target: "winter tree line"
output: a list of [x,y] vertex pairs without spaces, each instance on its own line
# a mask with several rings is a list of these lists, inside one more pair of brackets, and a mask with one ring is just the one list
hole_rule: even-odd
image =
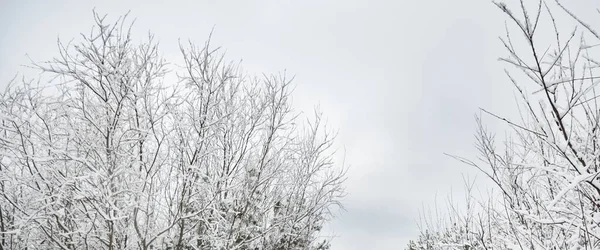
[[461,209],[451,206],[445,216],[438,218],[425,218],[420,235],[406,247],[411,250],[444,249],[600,249],[600,109],[597,88],[600,79],[597,75],[600,65],[597,56],[600,37],[591,23],[581,18],[566,6],[567,2],[555,0],[526,1],[520,0],[514,5],[494,3],[505,14],[507,21],[506,34],[500,40],[508,54],[499,59],[507,64],[507,83],[514,86],[520,113],[519,118],[511,119],[484,110],[483,115],[504,121],[510,128],[507,139],[498,142],[494,136],[479,119],[475,145],[481,154],[477,161],[459,157],[455,158],[480,170],[492,184],[495,193],[483,198],[476,197],[474,183],[467,182],[466,206]]
[[292,79],[284,74],[254,76],[246,74],[238,63],[228,62],[218,48],[211,47],[208,42],[202,45],[180,42],[181,62],[170,64],[162,58],[157,42],[151,34],[140,42],[131,36],[132,23],[124,16],[114,22],[94,12],[95,26],[69,44],[58,43],[57,57],[47,62],[33,62],[31,67],[43,72],[39,79],[14,78],[0,97],[0,249],[238,249],[243,250],[282,249],[329,249],[329,241],[320,234],[323,226],[332,216],[344,193],[345,170],[333,161],[333,134],[326,128],[319,112],[307,117],[293,110],[291,101]]

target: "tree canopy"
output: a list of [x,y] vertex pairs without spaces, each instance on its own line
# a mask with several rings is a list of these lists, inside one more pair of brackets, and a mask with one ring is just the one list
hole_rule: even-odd
[[158,45],[152,34],[144,41],[134,41],[131,35],[132,23],[124,16],[111,23],[106,17],[94,13],[95,24],[92,30],[70,44],[58,43],[59,56],[47,62],[33,63],[33,67],[52,79],[13,79],[0,98],[0,249],[329,249],[329,243],[320,233],[324,224],[331,218],[344,193],[345,168],[333,162],[333,136],[324,123],[319,112],[309,119],[293,110],[291,99],[292,79],[284,74],[254,76],[246,74],[239,64],[226,61],[223,54],[207,42],[200,47],[192,43],[180,43],[182,64],[170,64],[161,57]]

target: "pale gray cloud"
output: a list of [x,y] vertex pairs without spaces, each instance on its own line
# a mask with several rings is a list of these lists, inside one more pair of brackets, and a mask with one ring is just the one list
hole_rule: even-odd
[[299,109],[308,110],[318,103],[326,115],[331,126],[339,130],[339,145],[346,148],[346,162],[351,164],[346,200],[347,210],[329,228],[339,236],[334,241],[334,249],[400,249],[417,233],[415,221],[422,204],[431,204],[436,195],[443,198],[451,187],[459,190],[462,184],[462,173],[476,173],[472,169],[444,156],[444,152],[473,157],[477,154],[473,147],[474,115],[481,106],[507,115],[515,110],[509,105],[513,100],[512,91],[496,58],[505,54],[497,38],[504,32],[504,16],[489,1],[473,0],[444,1],[295,1],[287,0],[239,1],[62,1],[3,1],[0,5],[0,78],[4,85],[17,71],[27,71],[19,65],[28,63],[25,52],[35,60],[45,60],[56,54],[56,39],[58,35],[66,41],[82,32],[88,31],[92,24],[91,8],[115,18],[131,9],[131,16],[136,18],[136,36],[141,37],[149,30],[156,34],[165,57],[178,59],[178,39],[203,42],[214,26],[213,42],[226,48],[230,60],[244,59],[244,68],[251,72],[277,72],[285,69],[296,76],[297,89],[293,97]]

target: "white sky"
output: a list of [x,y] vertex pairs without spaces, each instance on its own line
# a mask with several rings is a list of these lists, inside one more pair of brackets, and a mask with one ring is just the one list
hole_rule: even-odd
[[[417,233],[416,219],[422,206],[432,205],[436,195],[441,202],[453,186],[456,191],[462,188],[462,174],[476,175],[474,170],[443,155],[449,153],[474,158],[478,152],[473,148],[475,127],[474,116],[480,107],[506,115],[513,114],[513,91],[503,72],[505,66],[496,59],[506,54],[497,36],[503,36],[505,16],[489,1],[475,0],[383,1],[293,1],[289,0],[225,1],[208,0],[196,1],[0,1],[0,86],[4,86],[17,72],[27,72],[21,65],[29,63],[26,54],[36,61],[47,60],[56,55],[56,40],[59,35],[64,42],[77,37],[80,32],[88,32],[93,23],[92,8],[109,15],[110,21],[131,9],[131,17],[136,18],[135,33],[151,31],[160,41],[161,51],[167,60],[179,61],[178,38],[203,43],[214,26],[213,43],[224,47],[230,60],[243,60],[243,68],[254,73],[276,73],[284,70],[296,75],[294,100],[299,109],[308,111],[319,103],[331,126],[339,130],[339,143],[346,148],[346,162],[351,165],[347,186],[346,211],[332,223],[330,228],[338,237],[333,240],[333,250],[372,249],[402,249]],[[586,8],[593,0],[567,2],[569,6]],[[486,118],[493,129],[500,124]]]

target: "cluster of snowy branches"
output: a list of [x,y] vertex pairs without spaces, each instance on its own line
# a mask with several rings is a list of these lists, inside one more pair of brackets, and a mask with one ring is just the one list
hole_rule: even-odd
[[[291,107],[290,80],[283,75],[247,77],[237,64],[227,63],[218,49],[212,49],[208,44],[198,47],[191,43],[179,46],[184,64],[172,70],[160,56],[157,44],[151,35],[143,44],[132,41],[129,25],[124,16],[112,24],[94,12],[95,27],[76,43],[66,45],[59,43],[60,56],[46,63],[37,63],[32,66],[53,77],[51,82],[13,80],[0,99],[0,249],[329,249],[329,244],[319,233],[343,195],[344,169],[334,165],[332,151],[333,136],[325,130],[319,114],[305,122]],[[171,74],[177,74],[177,82],[166,81]]]
[[[507,16],[513,28],[507,28],[507,36],[501,40],[509,55],[500,59],[523,74],[521,78],[507,71],[508,78],[516,88],[519,97],[520,121],[507,119],[485,111],[490,115],[503,120],[513,129],[511,135],[499,146],[478,119],[477,147],[481,156],[477,162],[462,158],[458,159],[481,170],[493,184],[496,192],[488,199],[476,199],[472,197],[467,200],[467,212],[451,212],[442,225],[424,227],[419,238],[409,244],[408,249],[600,249],[600,109],[597,90],[599,62],[595,58],[600,37],[592,27],[575,15],[558,1],[521,1],[517,12],[502,3],[495,3]],[[576,28],[564,32],[554,10],[564,13],[562,21],[571,21]],[[550,36],[550,41],[538,38],[543,29],[553,30]]]

